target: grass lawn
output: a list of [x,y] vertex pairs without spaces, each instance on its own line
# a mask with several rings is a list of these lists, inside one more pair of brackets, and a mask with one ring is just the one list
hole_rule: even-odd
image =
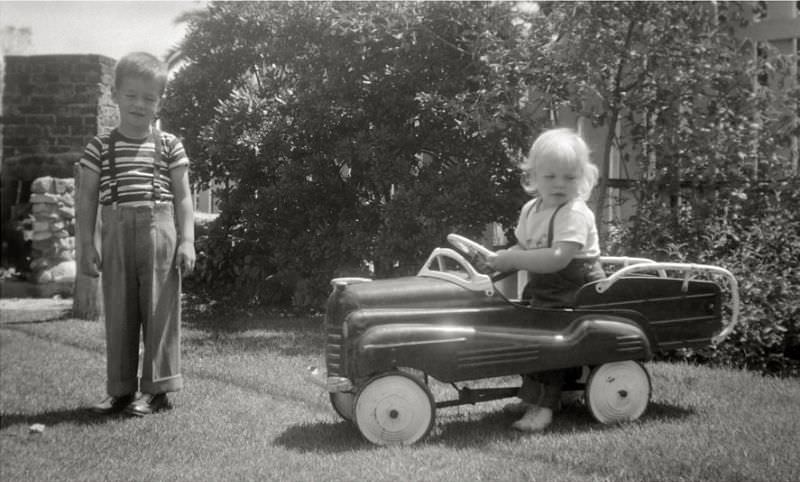
[[[518,434],[509,428],[514,419],[500,410],[505,401],[439,409],[434,431],[419,444],[409,447],[378,448],[363,440],[354,426],[337,418],[325,394],[301,378],[307,365],[321,365],[323,341],[320,318],[218,317],[185,315],[183,356],[186,389],[173,397],[176,409],[144,418],[94,416],[84,409],[104,395],[105,350],[102,324],[68,318],[69,301],[38,307],[5,299],[0,302],[0,479],[7,481],[28,480],[354,480],[426,480],[655,481],[659,480],[800,481],[800,381],[765,378],[749,372],[649,362],[654,394],[647,412],[635,423],[609,427],[594,422],[583,405],[570,407],[558,415],[549,431],[536,435]],[[41,434],[30,430],[32,424],[45,425]],[[437,397],[445,389],[436,386]]]

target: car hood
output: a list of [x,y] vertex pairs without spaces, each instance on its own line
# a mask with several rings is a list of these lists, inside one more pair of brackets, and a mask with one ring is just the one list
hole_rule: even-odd
[[335,288],[329,299],[329,307],[345,313],[360,309],[407,308],[443,308],[456,307],[460,308],[486,306],[498,303],[496,296],[489,296],[483,291],[473,291],[448,281],[434,278],[414,276],[358,283]]

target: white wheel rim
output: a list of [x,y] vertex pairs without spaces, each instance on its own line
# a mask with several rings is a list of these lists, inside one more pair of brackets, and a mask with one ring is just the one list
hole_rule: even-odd
[[332,392],[330,395],[331,402],[336,413],[344,419],[348,421],[352,421],[353,417],[355,394],[348,392]]
[[632,361],[607,363],[596,368],[590,377],[586,389],[586,395],[587,403],[594,418],[605,424],[637,420],[644,412],[649,402],[651,388],[649,376],[646,370],[640,363]]
[[365,385],[356,397],[354,414],[356,423],[363,436],[371,442],[379,445],[402,444],[412,444],[426,435],[432,427],[435,407],[430,392],[416,381],[406,375],[387,375],[372,380]]

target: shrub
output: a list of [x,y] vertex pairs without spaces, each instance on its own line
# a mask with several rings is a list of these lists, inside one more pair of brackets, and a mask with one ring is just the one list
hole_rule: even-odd
[[[751,369],[768,374],[799,376],[800,372],[800,309],[797,302],[800,297],[800,211],[800,178],[779,182],[754,184],[737,191],[703,222],[695,222],[693,209],[682,210],[680,225],[686,227],[684,233],[665,232],[662,227],[666,221],[664,212],[643,210],[637,215],[649,217],[650,223],[637,223],[641,231],[634,237],[629,229],[620,229],[611,244],[611,250],[630,255],[640,255],[663,261],[692,262],[717,265],[728,269],[738,279],[741,301],[741,322],[726,340],[718,346],[700,350],[684,350],[668,354],[666,358]],[[633,238],[638,244],[629,244]]]
[[244,223],[230,224],[221,216],[216,218],[200,217],[196,223],[196,245],[197,259],[195,271],[187,280],[186,289],[195,295],[221,303],[239,306],[262,305],[285,306],[291,294],[274,274],[275,270],[270,261],[269,253],[258,249],[259,244],[248,237],[248,229]]

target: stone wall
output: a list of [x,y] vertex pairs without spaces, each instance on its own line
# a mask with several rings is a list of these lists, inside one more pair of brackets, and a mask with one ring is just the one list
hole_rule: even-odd
[[32,183],[32,194],[30,200],[33,220],[32,225],[32,259],[30,266],[32,273],[32,280],[38,284],[55,283],[65,283],[71,287],[76,275],[75,252],[75,235],[74,178],[65,178],[40,177]]

